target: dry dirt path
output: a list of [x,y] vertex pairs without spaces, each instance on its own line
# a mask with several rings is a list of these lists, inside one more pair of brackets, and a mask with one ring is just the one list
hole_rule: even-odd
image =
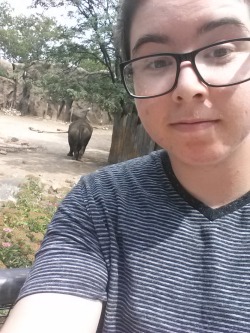
[[[0,191],[6,183],[11,183],[15,184],[21,182],[26,176],[31,174],[40,178],[42,182],[49,186],[53,186],[53,188],[68,187],[70,183],[75,183],[81,175],[90,173],[107,164],[111,141],[112,131],[112,126],[107,126],[99,127],[93,131],[92,137],[86,149],[85,153],[81,162],[73,160],[67,156],[69,149],[67,138],[67,133],[38,133],[30,130],[29,127],[45,131],[55,131],[59,130],[64,131],[68,131],[68,124],[60,122],[30,117],[25,117],[5,115],[0,113],[0,145],[3,146],[6,142],[11,146],[17,145],[21,148],[13,152],[8,151],[6,155],[0,154]],[[25,149],[27,143],[31,149]]]

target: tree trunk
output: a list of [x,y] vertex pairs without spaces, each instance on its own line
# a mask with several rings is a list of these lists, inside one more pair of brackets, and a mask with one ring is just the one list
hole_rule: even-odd
[[144,129],[141,123],[137,114],[135,113],[125,115],[119,114],[115,114],[114,121],[112,139],[110,152],[108,162],[112,164],[127,160],[136,157],[145,155],[157,149],[161,148],[153,141],[151,139]]

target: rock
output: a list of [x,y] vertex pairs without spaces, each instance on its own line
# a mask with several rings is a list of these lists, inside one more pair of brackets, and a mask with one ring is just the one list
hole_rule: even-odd
[[49,187],[48,192],[50,194],[58,193],[58,188],[57,184],[53,184]]
[[10,77],[9,78],[13,75],[13,68],[11,62],[8,62],[10,61],[4,59],[0,59],[0,65],[1,69],[5,71],[6,75],[6,77]]
[[13,80],[11,80],[5,77],[0,76],[0,104],[1,112],[4,112],[4,108],[7,108],[12,105],[13,101],[14,89],[14,84]]
[[5,150],[0,150],[0,154],[3,155],[7,155],[7,151]]
[[12,137],[11,140],[11,142],[15,142],[19,141],[19,139],[15,137]]
[[[1,110],[5,115],[14,116],[21,116],[21,112],[15,109],[11,108],[4,108]],[[1,83],[1,79],[0,77],[0,81]],[[1,101],[1,97],[0,95],[0,99]]]

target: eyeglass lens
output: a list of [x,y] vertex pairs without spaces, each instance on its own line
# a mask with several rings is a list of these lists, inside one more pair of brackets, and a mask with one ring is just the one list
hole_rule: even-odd
[[[206,48],[198,52],[195,57],[195,65],[197,70],[205,83],[214,86],[225,86],[242,82],[250,78],[250,41],[246,40],[239,40],[224,43]],[[136,97],[151,97],[166,93],[172,89],[175,83],[177,74],[178,67],[176,58],[170,55],[163,55],[154,55],[135,60],[125,66],[123,74],[126,86],[130,93]]]

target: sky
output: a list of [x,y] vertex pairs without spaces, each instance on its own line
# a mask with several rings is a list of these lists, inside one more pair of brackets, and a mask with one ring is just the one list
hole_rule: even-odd
[[[27,10],[27,7],[31,5],[32,0],[21,0],[23,1],[17,0],[7,0],[11,6],[13,9],[14,7],[15,14],[25,14]],[[1,0],[0,2],[5,2]],[[30,13],[32,12],[31,10]]]
[[[33,14],[37,12],[42,13],[43,9],[41,7],[36,9],[28,9],[28,7],[32,5],[32,0],[0,0],[0,3],[5,2],[5,1],[9,3],[14,10],[14,14],[17,15],[23,14],[24,15],[28,15]],[[65,24],[65,20],[68,20],[65,10],[61,8],[53,8],[45,12],[45,15],[54,17],[59,21],[63,20]]]

